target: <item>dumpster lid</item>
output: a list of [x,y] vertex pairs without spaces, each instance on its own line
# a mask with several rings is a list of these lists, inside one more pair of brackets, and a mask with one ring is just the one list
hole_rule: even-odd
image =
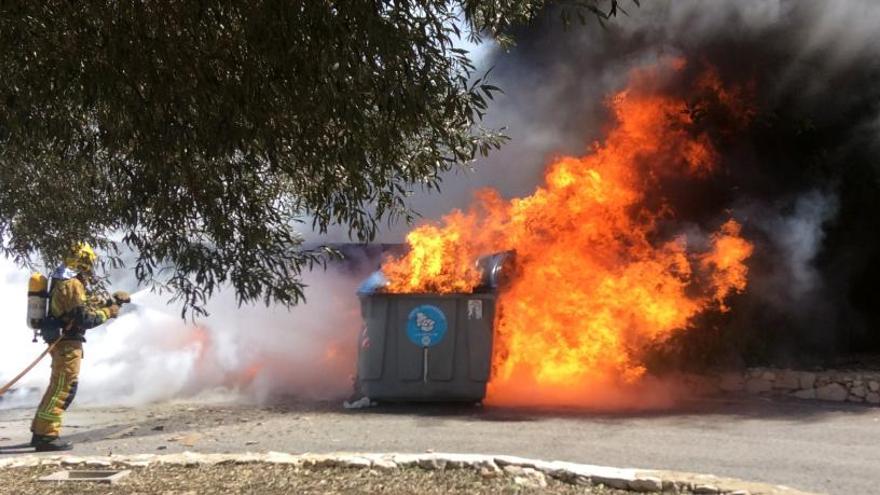
[[382,271],[380,270],[374,272],[366,279],[362,282],[357,291],[357,294],[362,295],[367,295],[382,291],[383,289],[389,285],[389,281]]
[[[480,281],[471,293],[487,293],[497,291],[500,287],[511,275],[512,266],[515,262],[516,252],[511,250],[494,253],[479,257],[475,263],[481,274]],[[368,295],[385,291],[390,282],[381,270],[377,270],[361,283],[357,291],[357,295]]]

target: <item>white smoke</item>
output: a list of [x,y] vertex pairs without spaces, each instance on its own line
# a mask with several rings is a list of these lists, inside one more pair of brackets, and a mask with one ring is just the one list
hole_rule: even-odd
[[789,275],[788,280],[793,283],[788,287],[788,295],[794,299],[799,299],[820,283],[820,277],[813,263],[821,247],[824,236],[824,224],[834,217],[837,211],[837,202],[835,196],[812,191],[796,199],[791,215],[765,216],[758,223],[769,233],[773,233],[784,253],[785,268]]
[[[30,343],[33,334],[26,325],[26,295],[29,273],[15,266],[13,262],[0,257],[0,299],[3,321],[2,345],[0,345],[0,386],[4,385],[28,365],[30,361],[42,351],[43,347]],[[4,398],[0,399],[0,407],[17,401],[20,395],[10,391]],[[33,379],[38,375],[48,376],[48,372],[42,373],[43,369],[36,369],[20,384],[31,384]]]
[[[132,306],[125,308],[118,319],[88,332],[77,404],[140,404],[219,391],[246,400],[261,401],[273,395],[287,394],[310,399],[333,399],[345,397],[351,390],[351,378],[356,362],[356,340],[361,324],[356,288],[366,272],[349,273],[331,267],[327,272],[317,271],[305,275],[307,303],[288,310],[279,307],[247,306],[238,307],[231,291],[221,291],[207,304],[210,316],[193,324],[184,322],[179,315],[179,306],[166,304],[167,297],[145,292],[134,294]],[[5,320],[3,342],[0,348],[0,384],[4,384],[19,372],[45,348],[44,344],[32,344],[30,331],[25,324],[27,273],[6,259],[0,259],[0,299]],[[51,361],[47,358],[15,386],[17,390],[0,400],[0,407],[35,405],[48,382]]]
[[764,267],[758,285],[754,290],[760,291],[764,300],[780,308],[793,309],[816,297],[818,291],[825,289],[820,275],[815,265],[816,258],[820,251],[825,235],[825,225],[836,216],[838,208],[837,197],[832,193],[813,190],[805,193],[791,200],[781,200],[773,206],[762,202],[752,203],[736,209],[736,214],[762,233],[771,244],[768,248],[777,254],[772,258],[779,261],[775,265]]

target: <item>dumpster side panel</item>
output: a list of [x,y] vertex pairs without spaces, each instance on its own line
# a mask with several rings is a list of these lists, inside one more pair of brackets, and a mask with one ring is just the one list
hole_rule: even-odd
[[[432,380],[451,380],[453,376],[456,330],[455,313],[456,300],[448,299],[428,301],[422,298],[396,298],[392,304],[395,324],[389,331],[397,341],[396,347],[399,378],[405,381],[425,381],[426,360],[427,358],[427,379]],[[413,342],[407,332],[412,313],[425,305],[439,309],[446,318],[446,332],[442,339],[425,351],[423,346]]]
[[463,313],[466,321],[465,330],[467,341],[467,348],[463,350],[463,354],[467,359],[468,376],[471,380],[487,382],[490,376],[492,348],[493,344],[494,300],[488,299],[467,299],[466,303],[462,300],[462,305],[465,311]]
[[453,379],[455,367],[455,360],[457,349],[456,343],[458,332],[456,305],[457,301],[451,298],[438,301],[434,301],[436,307],[440,308],[446,317],[448,328],[445,337],[436,344],[428,349],[426,354],[427,364],[427,376],[430,381],[449,381]]
[[365,323],[365,336],[366,342],[359,342],[358,376],[363,379],[376,380],[382,378],[386,352],[386,341],[388,325],[389,305],[390,301],[386,298],[361,297],[361,301],[363,318]]
[[402,381],[422,381],[424,373],[423,356],[422,349],[409,341],[406,332],[409,314],[417,305],[417,301],[409,298],[397,298],[392,301],[393,309],[393,325],[388,328],[388,333],[393,335],[393,339],[395,343],[397,360],[397,374]]
[[[492,341],[492,325],[494,317],[494,296],[485,294],[448,294],[436,295],[372,294],[361,299],[368,334],[373,340],[370,347],[359,354],[359,387],[364,394],[376,400],[480,401],[484,398],[491,365]],[[442,326],[443,332],[432,331]]]

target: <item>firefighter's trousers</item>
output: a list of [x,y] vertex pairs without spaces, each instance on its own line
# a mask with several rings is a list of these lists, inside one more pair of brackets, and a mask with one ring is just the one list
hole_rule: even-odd
[[31,429],[34,434],[52,437],[57,437],[60,433],[63,413],[69,407],[75,396],[77,388],[77,382],[83,355],[82,342],[63,340],[57,344],[50,354],[52,361],[52,370],[50,384],[44,395],[34,418]]

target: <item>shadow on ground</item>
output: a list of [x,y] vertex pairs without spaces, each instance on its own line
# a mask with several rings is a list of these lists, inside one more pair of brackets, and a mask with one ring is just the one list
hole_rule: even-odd
[[[694,416],[731,416],[744,419],[754,418],[783,420],[820,421],[824,415],[846,412],[858,413],[878,410],[878,408],[861,404],[845,403],[834,403],[775,398],[771,399],[751,396],[731,396],[718,398],[692,399],[680,402],[672,407],[660,409],[636,409],[610,412],[568,407],[553,408],[545,407],[533,408],[527,407],[477,406],[469,404],[407,403],[383,403],[375,407],[351,411],[350,414],[391,414],[440,417],[459,417],[485,421],[510,422],[539,421],[546,419],[574,419],[611,421],[644,418],[668,418]],[[299,410],[295,403],[277,406],[293,411]]]

